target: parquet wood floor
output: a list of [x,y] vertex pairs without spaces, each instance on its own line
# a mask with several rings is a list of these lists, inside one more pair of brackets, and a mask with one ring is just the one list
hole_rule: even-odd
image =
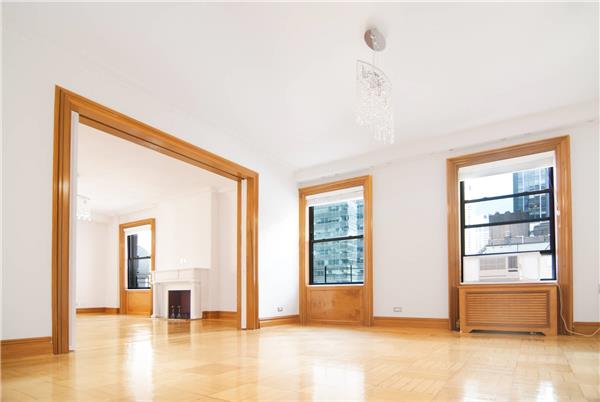
[[176,322],[129,316],[107,315],[82,315],[77,319],[78,350],[68,355],[25,358],[2,361],[2,401],[28,400],[87,401],[97,400],[296,401],[577,401],[599,401],[600,338],[552,337],[506,334],[460,334],[431,329],[409,329],[282,326],[265,328],[258,331],[241,331],[216,320]]

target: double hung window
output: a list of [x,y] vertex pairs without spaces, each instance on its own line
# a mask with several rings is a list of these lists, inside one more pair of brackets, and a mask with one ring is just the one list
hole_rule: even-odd
[[362,284],[364,280],[364,202],[362,198],[346,200],[309,207],[309,277],[311,285],[338,284]]
[[548,166],[524,170],[518,170],[466,179],[460,182],[462,282],[500,282],[523,281],[556,280],[556,276],[553,168]]
[[126,238],[127,244],[127,283],[128,289],[150,289],[151,279],[151,259],[154,257],[151,255],[152,245],[152,233],[149,227],[147,229],[135,231],[127,234]]

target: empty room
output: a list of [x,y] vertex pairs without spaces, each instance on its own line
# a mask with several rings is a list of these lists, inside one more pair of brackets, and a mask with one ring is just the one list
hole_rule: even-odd
[[69,3],[1,2],[2,58],[0,381],[2,401],[93,401],[98,400],[171,401],[600,401],[600,5],[591,2],[457,2],[333,3],[301,2]]

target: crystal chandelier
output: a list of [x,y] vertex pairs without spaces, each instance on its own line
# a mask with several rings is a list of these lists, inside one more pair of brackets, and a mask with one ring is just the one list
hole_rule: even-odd
[[[390,81],[383,71],[375,66],[374,59],[373,63],[357,60],[357,69],[356,73],[357,89],[357,123],[362,126],[368,127],[376,140],[386,143],[392,144],[394,141],[394,125],[392,101],[392,86]],[[364,37],[367,44],[373,51],[373,59],[376,51],[382,51],[385,47],[385,39],[381,33],[375,29],[366,30]]]
[[90,198],[77,194],[77,205],[76,216],[78,220],[90,221],[92,220],[90,202]]

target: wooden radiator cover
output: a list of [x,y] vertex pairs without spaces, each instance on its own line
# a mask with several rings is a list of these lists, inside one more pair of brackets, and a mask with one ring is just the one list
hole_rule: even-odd
[[492,285],[484,284],[459,286],[460,332],[469,332],[476,329],[481,330],[492,330],[538,332],[548,335],[557,335],[557,289],[555,284],[496,284]]

